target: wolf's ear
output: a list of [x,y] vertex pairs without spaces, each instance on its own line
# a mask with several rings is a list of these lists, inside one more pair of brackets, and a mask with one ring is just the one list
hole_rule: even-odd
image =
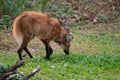
[[73,33],[69,32],[66,37],[67,41],[69,42],[74,38]]

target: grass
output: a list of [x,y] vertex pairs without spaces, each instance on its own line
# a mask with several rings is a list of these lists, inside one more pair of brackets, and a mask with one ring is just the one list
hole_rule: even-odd
[[[25,57],[26,62],[25,66],[22,67],[18,70],[24,72],[25,72],[25,74],[30,72],[31,71],[36,67],[39,65],[41,66],[41,71],[32,78],[29,80],[40,80],[38,79],[45,80],[79,80],[96,80],[94,79],[101,80],[115,80],[120,79],[120,69],[119,71],[120,65],[120,55],[104,54],[95,54],[77,53],[71,53],[71,55],[69,56],[63,56],[65,55],[61,53],[63,52],[58,52],[56,55],[55,53],[51,56],[51,60],[50,61],[46,61],[43,57],[44,57],[44,54],[39,54],[39,57],[38,54],[34,54],[34,58],[32,59],[27,58],[29,57]],[[4,56],[0,58],[0,62],[1,61],[7,65],[10,64],[8,65],[15,63],[15,62],[17,59],[16,54],[4,52],[0,54],[0,56]],[[4,57],[5,56],[7,57]]]
[[[51,44],[54,50],[54,52],[51,56],[51,60],[49,61],[45,60],[44,58],[45,54],[41,54],[46,52],[45,51],[43,46],[44,45],[39,42],[41,41],[36,41],[34,40],[30,43],[29,48],[31,52],[34,57],[33,59],[30,59],[28,56],[24,57],[26,63],[23,67],[19,68],[19,71],[25,72],[23,73],[26,74],[33,70],[33,69],[39,65],[41,66],[41,69],[39,73],[38,73],[33,77],[29,80],[119,80],[120,78],[120,41],[119,43],[120,38],[119,36],[115,36],[116,33],[119,34],[119,31],[116,32],[110,31],[101,32],[97,31],[94,32],[94,31],[87,33],[83,31],[82,34],[80,30],[75,29],[73,30],[72,30],[75,36],[74,40],[72,41],[71,52],[69,56],[65,56],[63,51],[53,43]],[[13,47],[16,46],[12,37],[7,36],[5,44],[6,43],[8,42],[7,47],[12,49],[10,49],[0,50],[0,63],[7,65],[15,64],[18,59],[18,57],[16,53],[15,52]],[[2,44],[5,41],[1,39]],[[5,47],[7,45],[3,44],[5,45],[2,47]],[[1,38],[5,38],[3,37],[1,36]],[[33,49],[31,47],[32,45]],[[4,51],[7,50],[9,51]],[[11,45],[12,43],[12,47]]]
[[79,49],[80,52],[91,53],[106,53],[115,54],[119,54],[120,52],[120,41],[119,43],[120,39],[120,36],[115,36],[116,32],[118,34],[120,33],[119,31],[117,32],[110,31],[100,32],[96,32],[92,31],[89,33],[87,33],[83,32],[85,33],[80,33],[80,31],[76,31],[73,33],[78,35],[76,36],[75,37],[75,38],[73,42],[74,42],[73,47],[74,45],[73,49],[75,49],[77,46],[77,53]]

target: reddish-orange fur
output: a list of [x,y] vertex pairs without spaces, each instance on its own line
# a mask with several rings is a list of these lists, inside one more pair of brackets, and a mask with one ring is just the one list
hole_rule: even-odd
[[[39,38],[46,46],[49,46],[49,42],[52,40],[53,40],[58,43],[61,44],[65,45],[66,49],[69,49],[69,42],[66,41],[66,36],[68,33],[56,18],[51,18],[49,17],[45,14],[39,12],[33,11],[26,11],[24,12],[14,20],[13,25],[13,34],[14,36],[17,40],[20,46],[19,50],[18,51],[18,52],[21,57],[20,53],[21,55],[22,50],[26,47],[30,40],[32,40],[35,36]],[[25,51],[29,53],[27,50]]]
[[[23,13],[14,20],[13,27],[13,31],[15,38],[19,32],[20,30],[22,33],[23,38],[25,34],[29,33],[33,34],[41,39],[44,39],[53,40],[51,39],[55,38],[56,35],[60,33],[61,29],[61,25],[60,25],[58,20],[54,18],[47,18],[49,17],[45,14],[40,13],[32,11],[27,11]],[[17,29],[18,28],[20,29]]]

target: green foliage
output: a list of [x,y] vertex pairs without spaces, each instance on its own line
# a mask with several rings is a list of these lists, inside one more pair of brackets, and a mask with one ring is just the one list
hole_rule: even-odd
[[[77,24],[80,25],[85,25],[91,23],[107,23],[113,21],[119,21],[120,19],[120,14],[118,8],[119,6],[117,1],[115,2],[105,1],[105,3],[104,3],[101,1],[91,1],[87,0],[77,1],[71,1],[63,0],[59,1],[51,0],[50,1],[46,0],[19,0],[21,1],[15,0],[1,0],[0,3],[0,17],[6,15],[10,16],[10,19],[13,20],[13,19],[24,11],[29,10],[42,11],[40,12],[46,13],[51,16],[65,19],[65,21],[68,21],[67,26],[77,26]],[[0,25],[0,28],[5,29],[3,28],[7,28],[9,23],[8,22],[7,25]],[[74,16],[74,14],[77,14],[77,17]],[[63,16],[67,17],[68,18],[63,18]],[[87,16],[83,15],[86,14],[87,14]],[[2,23],[5,24],[7,24],[6,23]],[[103,6],[102,8],[100,7]],[[12,22],[11,20],[10,22]],[[99,4],[100,3],[102,4]],[[115,5],[117,6],[114,6]],[[114,10],[111,10],[112,9]],[[98,11],[99,10],[101,11]],[[108,11],[105,11],[106,10]],[[1,24],[1,21],[0,23]]]
[[7,15],[3,15],[3,25],[7,27],[4,28],[9,29],[7,28],[11,27],[11,20],[10,16]]
[[46,5],[48,0],[42,0],[41,9],[41,10],[44,14],[46,7]]
[[4,0],[1,0],[0,3],[0,11],[1,13],[4,6]]
[[8,66],[6,66],[1,63],[0,64],[0,74],[4,73],[8,70]]
[[14,17],[18,15],[22,12],[26,10],[28,10],[32,9],[32,2],[31,4],[29,0],[19,0],[21,1],[15,0],[4,0],[4,6],[2,10],[2,14],[7,15],[11,15],[11,17]]
[[100,13],[97,15],[97,16],[100,22],[104,23],[108,23],[109,19],[108,20],[107,16],[105,16]]
[[119,21],[120,19],[120,15],[119,11],[115,11],[114,10],[113,15],[115,18],[115,19]]
[[60,16],[67,14],[65,15],[70,15],[74,14],[74,11],[65,4],[63,3],[56,3],[55,5],[55,2],[49,2],[48,4],[49,8],[48,6],[49,10],[48,11],[52,12],[50,13],[54,12],[53,16],[60,17],[62,17]]
[[0,7],[0,9],[1,7],[0,12],[2,16],[0,24],[0,29],[2,29],[7,30],[10,26],[11,28],[11,23],[13,18],[14,18],[22,12],[26,10],[32,10],[33,6],[31,2],[28,0],[19,0],[21,1],[15,0],[2,0],[0,3],[1,4],[2,4]]
[[0,23],[0,29],[6,30],[11,28],[11,19],[9,15],[3,15],[1,20]]
[[[46,7],[47,1],[48,0],[41,0],[43,1],[35,0],[37,1],[23,0],[19,0],[21,1],[15,0],[5,0],[1,2],[2,5],[3,3],[2,8],[0,12],[2,12],[3,15],[10,15],[13,19],[15,17],[24,11],[29,10],[39,10],[39,7],[43,13],[44,12]],[[40,5],[42,6],[39,6]]]

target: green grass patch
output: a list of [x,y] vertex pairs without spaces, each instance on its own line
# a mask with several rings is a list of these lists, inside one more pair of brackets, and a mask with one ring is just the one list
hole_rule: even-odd
[[[46,80],[59,80],[57,79],[64,80],[79,80],[77,79],[84,80],[95,80],[93,79],[102,80],[113,80],[120,79],[119,74],[120,76],[120,55],[104,54],[94,54],[76,53],[71,52],[70,56],[66,56],[61,52],[57,52],[55,55],[55,53],[51,56],[51,60],[49,61],[48,61],[43,58],[44,56],[44,54],[33,54],[35,58],[31,59],[29,57],[25,57],[26,62],[25,66],[22,67],[18,70],[24,72],[26,74],[32,70],[39,65],[41,66],[41,71],[38,73],[32,78],[29,80],[39,80],[37,79]],[[5,64],[8,65],[14,64],[18,59],[16,54],[4,52],[2,53],[0,53],[1,59],[0,57],[0,62]]]
[[75,36],[75,39],[73,41],[73,46],[75,46],[71,48],[75,49],[77,47],[78,50],[82,52],[93,53],[106,53],[115,54],[119,54],[120,52],[120,37],[116,37],[115,34],[116,32],[107,31],[105,32],[100,32],[86,33],[81,33],[77,31],[78,32],[74,32]]

